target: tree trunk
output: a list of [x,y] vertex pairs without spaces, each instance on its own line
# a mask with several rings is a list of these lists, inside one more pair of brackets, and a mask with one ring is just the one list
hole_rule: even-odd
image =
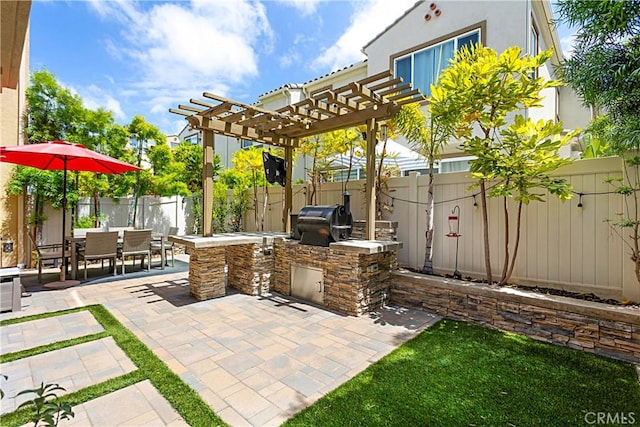
[[95,193],[94,191],[93,198],[93,208],[94,216],[93,227],[95,228],[99,227],[99,214],[100,216],[99,209],[99,196],[96,191]]
[[433,263],[432,259],[433,239],[433,209],[434,205],[433,190],[433,186],[434,176],[432,171],[433,169],[433,163],[430,163],[429,182],[427,192],[427,198],[426,221],[427,229],[425,235],[426,240],[424,265],[423,268],[423,272],[427,274],[433,274]]
[[490,252],[489,240],[488,219],[487,199],[485,182],[483,179],[480,183],[480,191],[482,206],[483,233],[484,241],[484,248],[485,262],[486,274],[487,280],[489,284],[493,284],[493,279],[491,267]]
[[[624,185],[627,185],[634,190],[631,195],[633,206],[629,205],[627,198],[624,198],[624,208],[626,215],[626,219],[633,222],[631,233],[629,235],[629,243],[625,238],[624,229],[621,229],[619,235],[627,245],[631,251],[631,255],[630,259],[634,262],[634,272],[638,283],[640,283],[640,202],[638,193],[640,182],[640,167],[636,165],[631,166],[627,162],[625,157],[621,155],[623,168],[623,172],[625,179]],[[638,155],[639,151],[635,149],[633,154]],[[633,171],[628,170],[630,167],[634,167]]]
[[351,173],[353,168],[353,164],[354,150],[352,145],[349,152],[349,164],[348,169],[347,178],[345,182],[345,191],[348,184],[350,180]]
[[385,139],[383,143],[383,147],[380,159],[378,168],[376,172],[375,190],[376,200],[376,220],[383,220],[383,205],[381,196],[382,188],[382,176],[383,164],[386,152],[387,139]]
[[264,201],[263,205],[262,216],[260,222],[260,231],[264,231],[264,222],[266,214],[266,211],[269,201],[268,185],[265,182],[264,193]]
[[509,235],[510,237],[509,228],[509,216],[508,201],[507,197],[503,197],[503,202],[504,224],[505,237],[504,246],[505,252],[502,273],[501,272],[500,284],[503,284],[505,282],[509,265],[510,256],[509,255]]
[[520,238],[521,224],[522,202],[519,202],[517,215],[516,232],[516,237],[514,245],[514,250],[510,266],[506,276],[501,284],[506,284],[510,278],[514,269],[515,264],[519,246]]
[[256,174],[254,170],[253,173],[253,185],[254,201],[253,199],[254,205],[254,218],[255,228],[257,232],[259,229],[258,211],[258,207],[257,202],[258,202],[257,195],[257,183]]
[[318,146],[316,146],[314,151],[313,158],[311,173],[310,175],[311,179],[311,190],[309,194],[308,201],[308,205],[314,205],[314,201],[316,196],[317,186],[317,182],[319,179],[319,174],[317,170],[317,166]]

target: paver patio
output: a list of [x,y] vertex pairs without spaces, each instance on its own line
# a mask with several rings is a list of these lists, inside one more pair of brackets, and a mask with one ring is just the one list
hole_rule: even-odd
[[[187,383],[230,425],[277,425],[349,379],[439,319],[436,315],[395,307],[390,307],[359,318],[341,315],[307,303],[276,294],[257,297],[230,292],[225,297],[199,302],[188,295],[187,272],[168,269],[162,274],[125,276],[121,279],[87,283],[71,289],[33,293],[32,297],[23,299],[24,310],[19,313],[2,313],[0,319],[93,304],[102,304]],[[126,421],[113,419],[111,423],[120,424]],[[82,406],[92,412],[90,402]],[[96,425],[89,414],[90,424]],[[174,422],[163,419],[162,423]]]

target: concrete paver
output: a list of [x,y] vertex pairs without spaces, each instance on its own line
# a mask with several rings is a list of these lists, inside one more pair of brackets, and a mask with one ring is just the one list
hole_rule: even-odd
[[22,390],[39,387],[41,383],[50,384],[58,384],[67,391],[58,395],[79,390],[85,387],[119,376],[136,369],[135,365],[127,357],[111,337],[101,339],[21,359],[11,362],[0,364],[0,372],[8,377],[7,381],[3,383],[3,389],[6,395],[0,402],[0,413],[13,412],[21,403],[34,397],[29,395],[15,396]]
[[74,407],[73,410],[75,414],[74,418],[63,422],[58,425],[67,427],[78,426],[156,426],[163,425],[184,426],[188,425],[148,381],[143,381]]
[[0,328],[0,350],[2,354],[6,354],[79,337],[105,331],[102,327],[95,319],[91,313],[87,311],[80,311],[82,312],[73,313],[11,325]]
[[[90,283],[69,289],[45,292],[35,292],[23,308],[22,315],[99,303],[103,305],[142,341],[181,378],[196,390],[224,421],[232,425],[270,426],[279,424],[326,393],[334,389],[439,319],[428,313],[395,307],[388,307],[361,317],[344,316],[307,303],[276,294],[259,297],[236,294],[231,289],[225,297],[199,302],[188,295],[188,272],[172,272],[169,268],[164,275],[143,275],[101,283]],[[127,420],[115,419],[110,425],[130,425],[134,417]],[[145,424],[148,416],[141,413],[136,422]],[[15,317],[15,313],[3,313],[0,318]]]

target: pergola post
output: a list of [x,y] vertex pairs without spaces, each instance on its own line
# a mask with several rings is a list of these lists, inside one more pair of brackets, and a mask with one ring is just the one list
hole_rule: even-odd
[[212,220],[213,216],[213,189],[214,167],[214,131],[204,129],[203,132],[203,183],[202,229],[202,233],[205,238],[213,234]]
[[375,118],[367,119],[367,136],[366,159],[366,221],[365,236],[367,240],[375,240],[376,206],[375,177],[376,177],[376,161],[375,150],[378,125]]
[[291,232],[291,225],[290,216],[292,209],[292,186],[293,164],[293,147],[290,140],[290,145],[285,146],[285,154],[286,176],[284,193],[283,224],[284,230],[287,234]]

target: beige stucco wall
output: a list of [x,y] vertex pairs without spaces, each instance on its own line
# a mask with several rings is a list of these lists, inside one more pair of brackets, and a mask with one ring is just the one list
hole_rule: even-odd
[[[422,2],[399,21],[371,42],[364,50],[368,58],[369,75],[386,70],[393,66],[390,57],[398,52],[412,49],[429,41],[438,39],[460,30],[486,21],[486,30],[483,38],[486,45],[500,52],[512,45],[526,46],[527,12],[527,1],[448,1],[440,0],[435,2],[436,6],[441,12],[440,16],[436,17],[430,7],[431,2]],[[433,17],[427,22],[424,17],[428,12]]]
[[567,86],[559,87],[560,97],[560,118],[566,129],[574,129],[579,128],[584,129],[591,119],[591,113],[590,109],[585,107],[582,102],[571,87]]
[[[24,198],[20,196],[6,196],[6,190],[14,165],[0,162],[0,234],[4,240],[14,240],[14,253],[2,253],[2,267],[9,267],[26,263],[26,249],[23,243],[26,236],[23,229],[25,223],[23,206]],[[0,95],[0,146],[15,146],[23,143],[22,122],[22,117],[26,102],[25,90],[28,84],[29,76],[28,72],[29,66],[29,32],[27,32],[20,69],[20,78],[16,89],[2,88]]]

